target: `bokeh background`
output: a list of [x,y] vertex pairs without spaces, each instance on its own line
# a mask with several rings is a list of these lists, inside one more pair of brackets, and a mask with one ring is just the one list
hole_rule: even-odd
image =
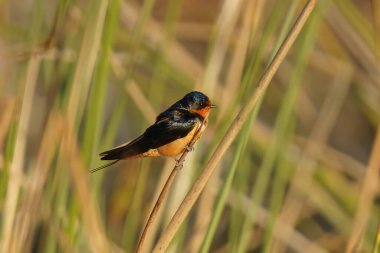
[[[247,100],[305,3],[297,0],[101,0],[87,1],[59,0],[55,1],[39,0],[14,1],[2,0],[0,6],[0,252],[133,252],[151,209],[174,163],[173,159],[157,158],[125,161],[92,175],[89,170],[101,165],[97,153],[136,137],[155,121],[155,116],[190,91],[199,90],[207,94],[218,108],[211,114],[207,130],[179,172],[145,245],[145,251],[149,252],[241,107]],[[380,102],[380,0],[320,0],[313,14],[241,132],[224,157],[195,206],[171,244],[168,252],[379,252],[379,199],[380,139],[379,134]]]

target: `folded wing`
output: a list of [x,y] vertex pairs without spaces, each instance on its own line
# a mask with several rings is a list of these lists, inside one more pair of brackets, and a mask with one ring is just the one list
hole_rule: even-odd
[[165,111],[158,116],[155,123],[144,132],[141,136],[130,142],[109,150],[105,151],[100,154],[102,160],[114,160],[125,159],[149,152],[159,147],[169,143],[177,139],[184,137],[193,129],[197,122],[197,118],[193,113],[183,109],[176,109],[169,111]]

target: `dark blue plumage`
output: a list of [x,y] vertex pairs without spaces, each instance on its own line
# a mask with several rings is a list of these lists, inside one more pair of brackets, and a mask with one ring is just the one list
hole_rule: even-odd
[[[154,124],[148,128],[143,134],[134,140],[123,145],[101,153],[101,160],[116,160],[113,164],[119,160],[124,159],[141,157],[158,156],[162,155],[175,157],[183,151],[196,133],[198,140],[207,124],[207,119],[210,109],[214,107],[207,96],[198,91],[194,91],[187,94],[180,100],[175,103],[166,110],[158,115]],[[93,171],[109,166],[106,165]]]

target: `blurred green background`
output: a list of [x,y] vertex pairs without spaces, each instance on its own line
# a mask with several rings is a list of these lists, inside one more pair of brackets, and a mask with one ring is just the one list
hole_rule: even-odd
[[[14,1],[0,0],[0,252],[133,252],[151,209],[174,163],[174,159],[156,158],[123,161],[103,171],[90,175],[89,170],[101,165],[98,153],[136,137],[154,121],[157,114],[192,90],[204,91],[219,108],[211,113],[208,128],[178,174],[145,246],[146,253],[150,251],[235,116],[249,96],[306,2],[295,0],[134,0],[54,1],[40,0]],[[264,97],[225,156],[167,252],[380,252],[378,231],[380,200],[379,174],[380,140],[378,130],[380,115],[380,0],[321,0],[273,80]]]

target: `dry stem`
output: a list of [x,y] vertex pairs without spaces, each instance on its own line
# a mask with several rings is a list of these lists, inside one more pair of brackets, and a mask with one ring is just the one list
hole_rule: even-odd
[[[358,205],[358,209],[356,213],[354,222],[350,238],[346,248],[346,253],[355,252],[362,252],[361,246],[362,248],[361,242],[364,238],[365,233],[365,229],[369,221],[370,215],[370,211],[372,207],[377,190],[378,191],[380,183],[378,178],[380,165],[380,125],[379,125],[376,136],[374,142],[371,154],[365,176],[363,182]],[[375,253],[375,247],[374,250]]]
[[160,194],[151,212],[147,222],[142,233],[136,249],[136,253],[138,253],[142,252],[144,244],[145,239],[147,234],[150,230],[151,224],[152,226],[153,222],[157,216],[159,209],[161,206],[173,181],[176,174],[183,166],[183,163],[188,153],[193,147],[196,141],[196,137],[198,134],[201,127],[199,127],[190,143],[188,145],[176,163],[163,188],[162,189]]

